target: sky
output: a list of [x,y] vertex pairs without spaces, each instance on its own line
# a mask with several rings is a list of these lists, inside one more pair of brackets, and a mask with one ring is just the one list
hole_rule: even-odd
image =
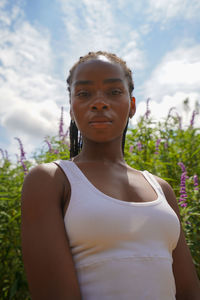
[[[16,159],[16,154],[19,154],[18,143],[15,136],[22,140],[27,157],[31,157],[36,150],[44,146],[44,137],[58,135],[61,107],[64,107],[64,114],[65,130],[67,130],[70,121],[69,110],[69,100],[66,88],[66,78],[71,67],[80,57],[91,51],[101,50],[115,53],[127,62],[133,73],[135,88],[134,93],[137,105],[137,111],[131,122],[131,126],[135,126],[140,116],[146,112],[146,100],[150,97],[150,104],[151,116],[156,120],[162,120],[167,114],[171,107],[176,107],[175,111],[182,115],[184,126],[188,126],[193,111],[200,103],[200,0],[142,0],[138,1],[126,0],[0,0],[0,147],[3,151],[7,150],[10,159]],[[183,102],[185,98],[189,98],[189,104],[188,109],[184,109]],[[200,113],[195,120],[195,125],[200,126]]]

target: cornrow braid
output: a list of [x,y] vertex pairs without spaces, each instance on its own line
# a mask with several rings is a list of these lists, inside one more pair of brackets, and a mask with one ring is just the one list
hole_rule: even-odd
[[[84,62],[89,60],[96,59],[100,56],[103,56],[107,58],[112,62],[120,64],[123,69],[128,82],[130,96],[131,98],[132,92],[134,89],[134,84],[132,76],[132,72],[127,66],[125,61],[115,55],[115,54],[103,51],[99,51],[95,52],[90,52],[84,56],[81,56],[77,62],[73,65],[69,72],[69,75],[66,81],[67,83],[69,95],[71,98],[71,88],[72,78],[75,70],[77,66]],[[71,121],[70,126],[70,158],[71,158],[77,155],[80,151],[82,147],[82,138],[74,121]],[[127,124],[125,128],[123,133],[122,144],[122,151],[124,155],[124,149],[126,133],[128,126],[128,121]]]
[[74,121],[72,119],[71,121],[69,130],[70,136],[70,158],[71,158],[75,156],[79,153],[82,146],[82,138],[81,133],[79,137],[79,132],[77,127]]

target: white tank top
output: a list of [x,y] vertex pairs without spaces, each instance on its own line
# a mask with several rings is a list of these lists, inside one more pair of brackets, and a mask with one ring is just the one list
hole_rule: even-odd
[[59,160],[55,162],[63,169],[71,185],[71,196],[68,208],[64,217],[65,228],[68,236],[83,300],[175,300],[175,282],[172,269],[172,251],[176,246],[180,232],[180,224],[177,216],[173,210],[169,205],[160,186],[152,174],[146,171],[141,172],[157,193],[157,200],[150,202],[126,202],[111,197],[98,190],[86,177],[74,162],[70,161]]

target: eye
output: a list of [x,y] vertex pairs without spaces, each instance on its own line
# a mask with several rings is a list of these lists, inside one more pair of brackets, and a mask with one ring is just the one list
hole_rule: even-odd
[[82,98],[86,97],[89,97],[90,95],[91,94],[87,91],[80,91],[76,93],[76,96],[79,97],[84,97]]
[[115,96],[116,95],[121,95],[122,93],[123,92],[119,89],[112,89],[111,91],[111,95]]

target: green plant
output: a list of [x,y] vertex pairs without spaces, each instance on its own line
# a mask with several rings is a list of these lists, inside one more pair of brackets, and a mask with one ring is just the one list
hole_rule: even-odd
[[[147,111],[134,129],[129,129],[127,136],[125,148],[125,158],[128,164],[136,169],[142,170],[146,169],[169,182],[174,190],[180,207],[181,219],[187,242],[190,248],[199,278],[200,278],[200,209],[200,197],[198,179],[200,180],[200,160],[200,128],[193,128],[193,123],[186,129],[181,129],[180,117],[173,116],[169,113],[167,117],[163,122],[155,123],[150,117],[150,112],[147,105]],[[17,137],[20,147],[20,160],[15,164],[10,162],[1,149],[2,157],[0,164],[0,248],[0,259],[1,263],[0,268],[0,300],[14,299],[19,300],[30,300],[27,282],[23,267],[21,250],[20,231],[21,216],[20,207],[21,190],[25,174],[35,164],[47,163],[59,159],[69,159],[69,143],[67,134],[63,134],[63,120],[61,115],[59,134],[57,137],[50,137],[46,138],[44,147],[33,154],[32,160],[34,163],[26,159],[21,141]],[[184,190],[180,190],[183,186],[180,187],[183,171],[180,166],[181,162],[184,166],[186,172],[184,182]],[[184,192],[186,202],[181,200]]]

